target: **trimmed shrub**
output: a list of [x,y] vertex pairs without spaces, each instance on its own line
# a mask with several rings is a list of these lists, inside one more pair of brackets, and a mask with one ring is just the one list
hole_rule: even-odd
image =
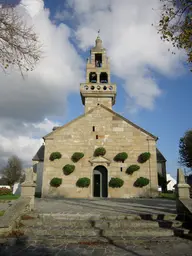
[[55,177],[50,181],[50,185],[53,187],[59,187],[62,183],[62,179],[60,178]]
[[60,159],[62,156],[60,152],[55,152],[51,153],[49,160],[50,159],[52,161],[54,161],[56,159]]
[[123,186],[124,182],[122,179],[118,178],[111,178],[111,180],[109,182],[109,187],[115,188],[119,188]]
[[107,153],[106,152],[105,148],[101,147],[100,147],[96,149],[95,148],[94,156],[103,156]]
[[140,154],[138,158],[138,162],[140,163],[144,163],[148,160],[149,160],[151,156],[150,152],[145,152],[141,154]]
[[12,193],[11,189],[5,187],[1,187],[3,188],[0,188],[0,196],[5,195],[12,195]]
[[64,174],[67,175],[71,174],[75,169],[75,165],[72,165],[68,164],[64,166],[63,169]]
[[141,177],[137,179],[134,184],[135,187],[143,187],[148,185],[149,183],[149,179],[142,177]]
[[131,165],[127,168],[126,172],[127,174],[132,175],[134,172],[139,170],[140,168],[140,166],[136,165]]
[[76,186],[82,188],[84,188],[87,187],[85,188],[89,187],[90,183],[90,179],[86,177],[82,177],[84,178],[79,178],[76,183]]
[[120,152],[122,153],[118,153],[114,158],[114,161],[118,162],[122,161],[123,162],[128,158],[128,154],[125,152]]
[[82,158],[84,157],[84,153],[80,152],[76,152],[72,155],[71,159],[73,162],[77,162]]

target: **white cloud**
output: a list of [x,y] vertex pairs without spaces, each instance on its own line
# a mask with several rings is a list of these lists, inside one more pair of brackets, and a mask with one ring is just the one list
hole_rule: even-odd
[[24,6],[24,7],[31,17],[33,17],[43,11],[44,7],[44,4],[42,0],[21,0],[20,5]]
[[68,95],[73,92],[79,92],[79,83],[85,80],[83,76],[85,66],[83,62],[70,40],[74,32],[79,42],[79,47],[84,50],[92,46],[96,37],[98,29],[101,29],[101,36],[105,46],[111,59],[112,73],[124,80],[123,85],[127,94],[127,103],[130,110],[135,111],[139,108],[153,109],[156,98],[161,95],[161,89],[157,82],[152,75],[152,71],[158,72],[166,76],[178,71],[179,63],[179,55],[174,56],[167,53],[167,45],[160,41],[155,29],[151,24],[158,19],[157,11],[152,11],[152,8],[158,9],[159,5],[159,0],[123,0],[119,1],[115,0],[71,0],[67,2],[73,13],[61,10],[60,16],[55,15],[61,20],[63,15],[73,18],[72,24],[76,20],[74,31],[62,22],[58,27],[50,20],[50,15],[49,10],[45,9],[43,0],[22,0],[22,5],[17,7],[18,12],[22,15],[28,25],[33,25],[34,31],[38,34],[43,46],[43,57],[35,70],[27,75],[23,81],[19,73],[13,70],[8,74],[0,73],[1,88],[0,99],[0,166],[2,161],[5,161],[8,156],[16,154],[23,159],[26,163],[30,163],[33,156],[42,142],[39,138],[51,132],[53,126],[60,125],[56,122],[52,121],[53,116],[62,117],[65,115],[66,101]]
[[12,139],[4,137],[0,135],[1,144],[0,146],[0,150],[6,152],[6,153],[0,156],[4,158],[4,159],[11,155],[16,155],[23,160],[25,164],[32,164],[32,162],[31,160],[34,155],[42,143],[43,142],[39,139],[34,139],[27,136],[17,136],[12,138]]
[[[95,39],[97,30],[101,28],[101,38],[103,39],[104,47],[108,49],[108,54],[111,60],[112,73],[124,80],[124,87],[128,96],[127,101],[128,108],[135,109],[139,108],[154,109],[155,99],[161,95],[161,89],[158,83],[151,75],[154,71],[165,76],[170,76],[180,73],[182,69],[181,61],[183,57],[183,53],[179,52],[175,55],[169,54],[168,49],[172,45],[161,41],[156,29],[152,24],[157,24],[160,17],[160,8],[161,4],[159,0],[128,0],[115,1],[117,0],[105,1],[71,0],[67,2],[74,8],[74,13],[79,24],[76,30],[76,35],[79,41],[79,47],[85,51],[92,45]],[[131,97],[132,101],[128,101]]]
[[51,121],[46,118],[45,118],[43,122],[35,124],[32,124],[34,128],[38,129],[43,130],[47,133],[49,133],[52,129],[52,128],[56,126],[60,126],[62,125],[58,122],[55,122]]
[[54,122],[46,118],[42,122],[36,123],[24,123],[26,122],[21,123],[14,120],[6,119],[1,119],[0,128],[1,133],[0,138],[1,143],[0,146],[1,157],[1,161],[5,162],[7,158],[11,155],[16,155],[21,158],[25,165],[32,165],[32,158],[43,143],[43,139],[41,139],[43,136],[51,132],[53,127],[63,125],[57,122]]
[[72,92],[78,92],[80,81],[83,81],[83,62],[70,41],[71,32],[67,25],[63,24],[57,26],[52,23],[49,16],[49,10],[44,9],[44,4],[42,0],[22,0],[21,5],[16,7],[18,12],[23,18],[28,25],[33,25],[33,29],[37,33],[42,44],[43,57],[34,71],[27,74],[23,80],[20,74],[14,70],[10,70],[9,74],[0,73],[1,88],[0,99],[0,138],[1,142],[0,149],[0,163],[12,154],[16,154],[20,157],[27,163],[31,162],[33,156],[41,143],[40,137],[45,135],[52,130],[53,126],[57,126],[59,124],[52,121],[51,117],[56,116],[62,118],[65,114],[67,96]]

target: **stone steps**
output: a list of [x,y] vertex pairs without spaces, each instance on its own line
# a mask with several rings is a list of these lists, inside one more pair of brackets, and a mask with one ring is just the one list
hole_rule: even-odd
[[121,241],[132,241],[144,238],[150,240],[158,237],[162,239],[169,239],[175,235],[175,233],[182,234],[186,234],[190,231],[182,228],[181,229],[182,224],[180,221],[176,221],[176,215],[164,216],[157,215],[152,217],[146,216],[142,216],[134,214],[130,215],[109,215],[105,216],[101,215],[59,214],[45,214],[29,213],[29,215],[35,219],[22,219],[18,228],[19,231],[24,234],[28,241],[32,242],[37,241],[45,243],[50,241],[55,242],[60,241],[68,243],[76,243],[85,241],[109,243],[110,240]]
[[31,237],[23,236],[19,238],[12,238],[4,239],[3,243],[7,243],[8,241],[10,244],[19,243],[17,242],[25,244],[26,247],[28,245],[37,246],[41,245],[46,246],[58,246],[66,244],[71,244],[88,245],[92,245],[101,247],[101,246],[105,247],[105,245],[113,244],[118,245],[126,245],[124,244],[131,245],[143,245],[143,243],[148,244],[152,244],[156,245],[158,243],[175,243],[175,240],[176,241],[174,236],[160,237],[154,237],[152,238],[143,236],[137,237],[130,236],[124,237],[120,237],[116,236],[104,238],[105,237],[89,237],[85,236],[79,237],[80,236],[66,237],[62,237],[62,236],[53,238],[55,237],[47,235],[46,235],[43,237]]
[[106,229],[86,228],[78,228],[74,229],[68,228],[63,227],[59,229],[57,228],[52,228],[48,229],[45,227],[43,228],[28,228],[22,229],[21,227],[20,231],[23,231],[25,235],[32,236],[38,236],[38,237],[47,235],[58,236],[67,236],[65,237],[82,236],[94,237],[103,236],[116,236],[121,237],[132,236],[136,237],[137,236],[144,236],[148,237],[155,236],[171,236],[174,234],[172,229],[151,228],[147,228],[143,229],[139,228],[131,229],[114,229],[110,228]]
[[96,214],[66,214],[62,213],[54,214],[43,214],[33,213],[29,215],[36,218],[38,218],[49,221],[56,220],[168,220],[173,221],[176,219],[177,215],[173,214],[163,215],[165,214],[128,214],[118,215],[110,214],[112,215]]
[[[67,228],[92,228],[93,226],[97,228],[120,228],[125,229],[125,228],[129,229],[136,228],[146,228],[157,227],[155,228],[162,227],[179,227],[181,226],[181,222],[177,221],[147,221],[141,220],[139,221],[135,220],[131,221],[127,220],[113,220],[115,221],[107,220],[98,220],[94,221],[90,220],[81,220],[77,221],[69,220],[71,221],[63,220],[55,220],[51,223],[51,227],[56,228],[64,227]],[[46,220],[34,219],[30,220],[21,220],[21,224],[28,227],[43,227],[41,226],[48,228],[50,227],[50,221]]]

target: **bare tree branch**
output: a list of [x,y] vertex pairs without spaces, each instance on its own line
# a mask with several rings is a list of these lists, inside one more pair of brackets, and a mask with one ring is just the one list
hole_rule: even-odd
[[15,7],[8,5],[1,5],[0,8],[0,67],[5,71],[11,66],[18,67],[23,77],[24,72],[28,71],[32,71],[40,59],[41,55],[41,46],[37,35],[33,31],[33,27],[28,27],[25,23],[22,17],[16,11]]

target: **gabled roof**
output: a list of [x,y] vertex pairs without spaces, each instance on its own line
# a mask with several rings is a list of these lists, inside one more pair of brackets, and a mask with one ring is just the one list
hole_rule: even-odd
[[96,106],[84,114],[80,116],[75,119],[74,119],[68,123],[60,127],[59,127],[55,130],[48,134],[43,137],[43,139],[45,139],[52,135],[54,133],[55,133],[60,130],[64,128],[78,120],[82,118],[83,117],[84,117],[90,113],[92,113],[96,108],[100,107],[107,110],[108,111],[118,118],[123,120],[146,134],[147,134],[156,140],[158,140],[158,137],[155,136],[142,128],[137,125],[133,123],[129,120],[125,118],[119,114],[110,109],[102,104],[100,104]]
[[37,152],[33,158],[32,161],[44,161],[44,153],[45,147],[46,146],[42,145]]
[[44,136],[43,139],[45,139],[54,133],[62,129],[63,128],[67,127],[68,126],[78,120],[90,113],[94,112],[93,111],[97,106],[96,107],[90,110],[84,114],[79,116],[79,117],[76,118],[64,125],[59,127],[57,127],[57,129]]
[[119,114],[105,106],[101,104],[99,105],[113,114],[117,117],[118,117],[128,123],[136,128],[141,131],[147,134],[156,140],[158,140],[158,137],[157,137],[145,130],[129,120]]
[[157,162],[166,162],[166,160],[162,153],[157,149],[159,148],[156,148],[157,158]]

